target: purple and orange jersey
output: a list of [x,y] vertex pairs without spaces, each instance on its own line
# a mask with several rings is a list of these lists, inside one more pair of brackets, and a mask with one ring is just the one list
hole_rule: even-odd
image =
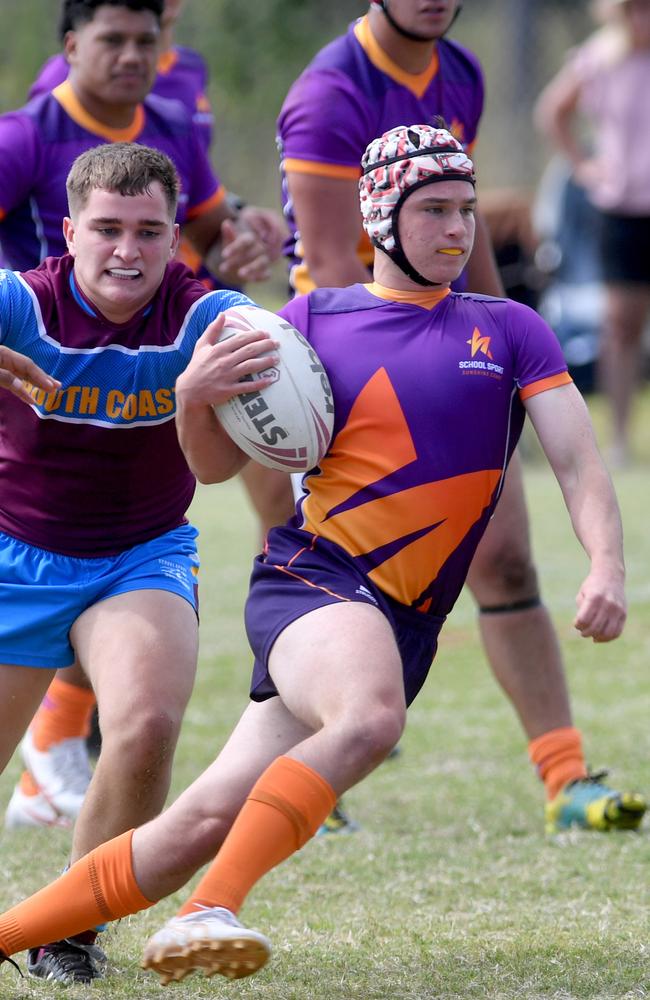
[[[186,47],[177,45],[161,55],[158,61],[158,72],[151,91],[162,98],[180,100],[192,115],[194,125],[207,153],[213,137],[214,119],[208,95],[208,70],[204,59],[198,52]],[[50,92],[67,79],[69,66],[63,54],[59,53],[49,58],[41,69],[29,92],[30,99],[44,93]]]
[[[396,65],[379,46],[371,32],[366,15],[349,27],[348,32],[322,49],[292,86],[284,102],[277,122],[278,142],[281,156],[283,207],[291,233],[284,252],[289,261],[291,286],[299,294],[315,287],[304,260],[286,182],[287,172],[298,172],[330,177],[356,180],[360,175],[360,161],[366,145],[389,129],[404,124],[434,124],[436,116],[442,116],[453,134],[470,151],[475,140],[483,107],[484,87],[482,70],[475,56],[458,43],[445,39],[438,41],[430,66],[421,74],[409,74]],[[372,263],[372,246],[363,234],[358,249],[359,257],[369,268]]]
[[51,92],[35,98],[21,109],[0,116],[0,237],[4,260],[12,269],[24,271],[35,267],[47,257],[66,253],[61,221],[68,213],[65,184],[70,167],[77,156],[98,144],[116,141],[138,142],[160,150],[172,159],[180,176],[181,188],[177,219],[180,224],[201,215],[222,202],[226,192],[213,170],[188,112],[181,103],[150,95],[137,107],[131,127],[119,130],[109,128],[90,116],[80,103],[69,82],[65,81]]
[[33,387],[31,407],[7,392],[0,392],[0,479],[0,530],[33,546],[71,556],[90,557],[116,554],[181,525],[196,486],[178,443],[174,420],[176,379],[189,362],[198,337],[224,309],[251,301],[237,292],[207,292],[183,264],[172,261],[154,298],[126,324],[110,324],[83,295],[74,281],[72,257],[50,258],[33,271],[22,274],[0,269],[0,343],[29,357],[61,383],[61,388],[48,393]]
[[335,425],[331,447],[318,468],[304,477],[305,494],[298,503],[294,524],[303,530],[306,546],[314,535],[341,546],[373,584],[399,603],[443,618],[451,610],[465,579],[473,554],[496,504],[506,468],[521,432],[525,414],[523,399],[571,381],[556,336],[533,310],[509,300],[445,291],[399,296],[376,285],[355,285],[345,289],[319,289],[291,301],[280,313],[302,332],[315,349],[327,371],[334,395]]

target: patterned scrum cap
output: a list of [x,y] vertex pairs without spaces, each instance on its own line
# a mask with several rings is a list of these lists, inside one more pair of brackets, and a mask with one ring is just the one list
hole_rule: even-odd
[[462,146],[448,130],[427,125],[394,127],[369,144],[361,160],[362,175],[359,181],[360,203],[364,229],[373,243],[390,255],[396,248],[396,239],[393,227],[397,206],[412,188],[437,181],[452,180],[465,180],[475,184],[474,166]]

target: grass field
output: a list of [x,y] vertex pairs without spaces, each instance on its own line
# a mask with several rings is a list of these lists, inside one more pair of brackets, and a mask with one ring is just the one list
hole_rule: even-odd
[[[63,987],[19,978],[9,966],[0,968],[0,998],[188,998],[226,997],[271,1000],[485,1000],[551,1000],[650,997],[650,942],[647,905],[650,834],[597,835],[572,832],[550,841],[543,835],[543,795],[527,761],[525,743],[513,713],[490,676],[478,644],[472,604],[464,594],[448,623],[428,684],[412,709],[400,757],[384,765],[346,798],[348,809],[363,826],[355,836],[317,839],[254,889],[243,916],[270,936],[276,949],[268,967],[252,979],[233,983],[196,977],[163,989],[137,966],[143,942],[174,911],[184,893],[110,929],[104,939],[110,958],[110,977],[92,987]],[[577,723],[583,728],[589,763],[613,768],[612,782],[649,791],[648,666],[650,659],[650,533],[648,529],[650,449],[643,432],[650,419],[650,398],[646,393],[638,425],[638,464],[616,478],[626,527],[630,614],[624,639],[597,647],[571,632],[575,592],[585,570],[585,559],[571,533],[557,487],[531,447],[526,481],[542,583],[563,643]],[[255,526],[237,482],[199,490],[192,514],[202,533],[202,639],[200,675],[177,753],[174,793],[191,780],[215,754],[246,699],[250,662],[241,619]],[[65,862],[69,839],[62,831],[2,832],[0,900],[3,908],[49,880]],[[0,807],[4,807],[19,769],[16,760],[0,782]]]

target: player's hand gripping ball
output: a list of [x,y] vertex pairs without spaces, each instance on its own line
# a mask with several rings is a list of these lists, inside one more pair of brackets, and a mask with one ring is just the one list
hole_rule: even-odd
[[[220,340],[245,330],[264,330],[278,343],[279,365],[246,377],[250,384],[250,392],[232,397],[214,409],[222,425],[237,445],[254,460],[265,466],[290,473],[307,471],[318,465],[325,454],[331,440],[334,420],[333,396],[327,375],[315,351],[303,336],[288,322],[275,314],[255,306],[241,306],[228,309]],[[275,381],[263,389],[256,389],[255,382],[271,375]]]

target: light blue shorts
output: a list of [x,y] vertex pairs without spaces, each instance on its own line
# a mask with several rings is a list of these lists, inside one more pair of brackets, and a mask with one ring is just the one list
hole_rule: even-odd
[[69,637],[71,626],[85,610],[101,601],[119,594],[140,590],[160,590],[178,594],[198,610],[198,580],[199,560],[196,547],[197,529],[188,523],[112,557],[92,558],[71,557],[37,548],[0,532],[0,664],[59,669],[71,665],[76,658]]

